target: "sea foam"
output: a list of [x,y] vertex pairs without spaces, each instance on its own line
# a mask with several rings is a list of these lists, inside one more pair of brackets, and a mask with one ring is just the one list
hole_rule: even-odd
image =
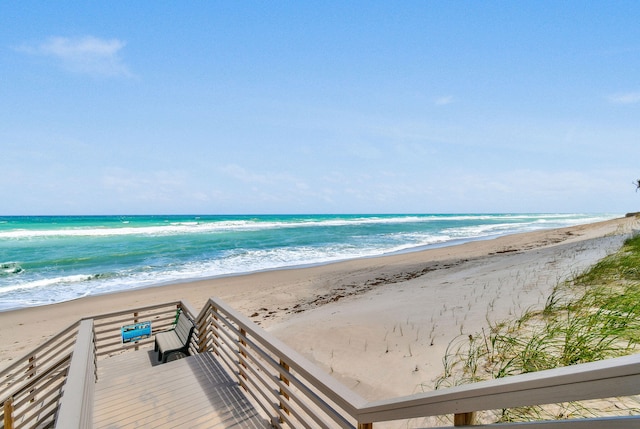
[[491,238],[502,235],[600,221],[618,216],[607,214],[517,214],[300,215],[228,216],[192,216],[0,217],[0,261],[8,261],[0,264],[0,310],[58,302],[85,296],[195,279],[333,262],[342,260],[376,256],[456,242]]

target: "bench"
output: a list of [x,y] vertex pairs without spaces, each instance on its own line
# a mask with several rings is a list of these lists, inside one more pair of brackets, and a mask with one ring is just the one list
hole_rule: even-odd
[[195,326],[193,322],[184,312],[180,311],[176,322],[173,328],[156,334],[155,339],[155,345],[154,350],[158,352],[158,360],[165,364],[170,353],[171,354],[180,352],[189,356],[189,345]]

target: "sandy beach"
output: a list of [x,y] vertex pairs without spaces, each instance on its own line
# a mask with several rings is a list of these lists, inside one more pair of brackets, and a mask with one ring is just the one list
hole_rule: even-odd
[[517,316],[530,308],[544,305],[546,298],[557,283],[584,270],[608,254],[616,251],[639,224],[637,217],[628,217],[593,224],[513,235],[493,239],[382,257],[353,260],[313,267],[272,271],[183,283],[85,298],[67,302],[0,313],[0,370],[80,317],[186,298],[198,311],[210,295],[219,297],[309,358],[345,384],[369,400],[410,394],[433,388],[434,379],[442,373],[442,359],[450,342],[457,337],[476,334],[493,322]]

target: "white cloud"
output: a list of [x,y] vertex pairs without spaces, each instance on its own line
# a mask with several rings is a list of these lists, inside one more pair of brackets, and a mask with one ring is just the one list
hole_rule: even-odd
[[18,51],[34,55],[54,58],[63,68],[76,73],[110,77],[129,77],[133,75],[120,57],[120,53],[126,43],[117,39],[106,40],[90,36],[77,38],[52,37],[41,43],[34,45],[24,45],[17,48]]
[[237,164],[228,164],[219,169],[220,173],[225,176],[250,185],[255,185],[259,187],[270,186],[284,187],[288,189],[294,188],[303,189],[307,184],[294,175],[283,170],[278,172],[270,171],[258,171],[241,166]]
[[444,96],[440,97],[435,100],[435,104],[439,106],[443,105],[447,105],[453,103],[454,101],[454,97],[450,95],[446,96]]
[[108,191],[126,195],[134,199],[148,201],[162,201],[174,199],[176,195],[183,195],[188,188],[187,175],[180,171],[157,171],[145,173],[138,173],[119,168],[111,168],[106,170],[101,180],[103,187]]
[[640,103],[640,92],[629,92],[627,93],[621,93],[612,95],[608,97],[609,101],[615,104],[633,104]]
[[268,177],[262,174],[258,174],[254,172],[248,170],[243,167],[236,164],[230,164],[223,167],[221,171],[228,176],[246,183],[254,183],[265,184],[269,182]]

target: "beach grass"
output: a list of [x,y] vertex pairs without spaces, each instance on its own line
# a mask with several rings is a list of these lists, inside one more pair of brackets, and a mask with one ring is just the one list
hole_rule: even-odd
[[[557,285],[547,299],[543,309],[528,309],[520,318],[491,324],[488,332],[484,330],[473,335],[459,337],[450,343],[443,361],[445,373],[436,380],[436,388],[440,388],[611,358],[634,353],[640,349],[640,235],[627,240],[619,251],[603,259],[585,272]],[[547,418],[551,419],[600,415],[613,410],[615,414],[638,413],[640,405],[635,397],[622,400],[574,403],[540,407],[530,407],[497,411],[483,416],[484,421],[524,421]]]

